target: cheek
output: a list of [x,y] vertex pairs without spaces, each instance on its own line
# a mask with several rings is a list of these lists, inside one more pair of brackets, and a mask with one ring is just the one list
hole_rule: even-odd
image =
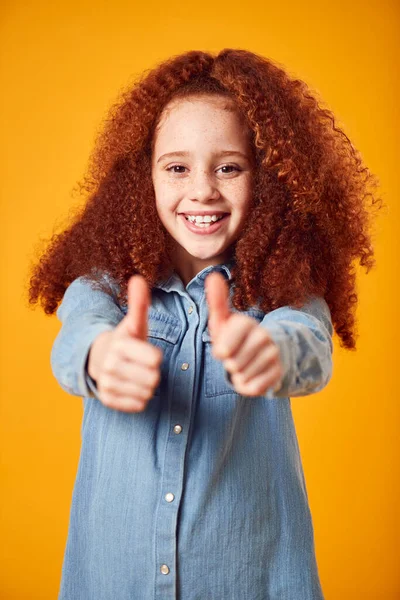
[[242,178],[237,178],[232,180],[230,185],[229,194],[232,200],[232,203],[238,206],[249,203],[253,193],[253,189],[251,177],[244,177]]
[[252,203],[252,192],[247,186],[243,186],[239,189],[235,191],[237,192],[232,196],[232,205],[235,211],[242,214],[247,213]]
[[174,200],[169,196],[165,190],[160,191],[156,192],[156,209],[160,219],[165,224],[170,221],[176,209]]

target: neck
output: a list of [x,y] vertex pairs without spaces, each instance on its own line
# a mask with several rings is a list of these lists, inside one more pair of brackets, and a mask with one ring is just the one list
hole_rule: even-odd
[[205,268],[209,266],[214,266],[227,263],[231,259],[232,255],[230,250],[220,255],[206,259],[202,259],[191,256],[182,248],[178,248],[173,254],[173,263],[175,271],[180,277],[185,286],[200,272]]

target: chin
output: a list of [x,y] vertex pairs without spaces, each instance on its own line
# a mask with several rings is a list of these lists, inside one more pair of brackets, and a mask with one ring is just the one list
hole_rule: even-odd
[[216,258],[222,254],[223,253],[219,251],[213,252],[191,252],[188,249],[188,253],[194,258],[200,260],[211,260],[215,258]]

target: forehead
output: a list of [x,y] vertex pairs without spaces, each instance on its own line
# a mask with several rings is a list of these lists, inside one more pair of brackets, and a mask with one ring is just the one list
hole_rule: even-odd
[[208,95],[174,99],[166,105],[156,127],[153,142],[163,142],[172,136],[178,140],[185,136],[194,136],[194,129],[198,130],[211,139],[228,136],[245,140],[248,136],[249,130],[243,117],[231,99],[223,96],[212,96]]
[[194,94],[189,96],[173,98],[163,109],[163,115],[177,109],[188,109],[194,106],[201,107],[208,107],[212,109],[226,110],[232,112],[236,111],[236,107],[233,100],[227,96],[208,94]]

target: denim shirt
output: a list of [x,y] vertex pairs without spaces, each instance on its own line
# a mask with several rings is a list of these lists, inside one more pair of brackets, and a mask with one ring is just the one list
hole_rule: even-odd
[[315,555],[313,528],[289,396],[304,396],[321,390],[332,377],[332,326],[329,308],[323,297],[314,296],[300,309],[284,306],[265,314],[256,307],[244,312],[266,328],[278,346],[285,373],[279,387],[255,398],[237,394],[221,362],[213,357],[207,324],[208,314],[204,285],[206,275],[217,269],[231,282],[231,263],[204,268],[185,286],[177,274],[152,289],[152,301],[148,316],[148,341],[162,349],[161,382],[143,412],[127,413],[106,407],[100,401],[96,384],[86,370],[90,346],[101,332],[113,329],[127,313],[127,306],[117,303],[115,281],[112,295],[93,289],[82,276],[72,281],[56,313],[63,324],[51,350],[51,370],[62,388],[70,394],[83,397],[82,443],[70,514],[69,528],[63,564],[59,600],[323,600]]

